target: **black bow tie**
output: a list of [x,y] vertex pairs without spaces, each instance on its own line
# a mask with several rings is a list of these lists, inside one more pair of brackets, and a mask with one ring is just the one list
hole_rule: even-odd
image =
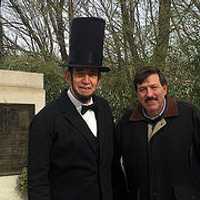
[[82,116],[84,114],[89,110],[93,110],[95,113],[96,109],[96,108],[95,104],[90,104],[92,105],[87,105],[89,106],[82,105],[81,112]]

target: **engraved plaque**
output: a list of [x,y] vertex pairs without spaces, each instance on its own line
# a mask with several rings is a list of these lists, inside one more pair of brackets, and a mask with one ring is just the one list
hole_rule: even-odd
[[0,175],[6,175],[19,174],[22,168],[22,167],[26,166],[27,157],[28,137],[28,131],[29,125],[33,117],[34,113],[34,105],[26,104],[0,104]]

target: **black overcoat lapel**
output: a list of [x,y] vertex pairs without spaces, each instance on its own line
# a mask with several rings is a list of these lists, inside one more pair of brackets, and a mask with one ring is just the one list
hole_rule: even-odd
[[87,142],[93,151],[96,152],[96,139],[93,134],[89,128],[86,123],[80,115],[73,104],[68,97],[66,91],[63,95],[62,93],[61,96],[58,100],[59,109],[60,111],[64,116],[65,119],[66,117],[66,120],[70,121],[70,122],[74,128],[75,129],[77,129],[77,132],[80,133]]
[[106,118],[104,110],[103,112],[104,108],[102,106],[101,102],[95,97],[94,96],[94,101],[96,105],[97,108],[96,115],[98,130],[99,147],[99,151],[100,155],[99,154],[100,163],[103,159],[103,154],[104,138],[105,138],[104,135],[105,132],[104,129],[105,128],[104,125]]

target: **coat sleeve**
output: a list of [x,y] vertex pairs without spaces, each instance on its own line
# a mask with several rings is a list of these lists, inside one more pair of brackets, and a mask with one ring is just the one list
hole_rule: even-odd
[[193,123],[194,127],[193,144],[191,150],[191,164],[192,170],[194,173],[196,181],[200,184],[200,111],[196,109],[193,112]]
[[128,200],[128,192],[126,179],[125,172],[122,166],[122,155],[120,131],[120,124],[118,124],[115,130],[114,141],[114,153],[112,167],[112,177],[113,195],[113,199],[116,200],[120,200],[124,199]]
[[50,200],[50,194],[49,179],[48,175],[49,171],[50,155],[50,151],[52,143],[52,138],[51,134],[53,130],[51,117],[47,115],[49,114],[40,113],[40,114],[35,116],[31,123],[29,131],[29,135],[28,158],[28,194],[29,200]]

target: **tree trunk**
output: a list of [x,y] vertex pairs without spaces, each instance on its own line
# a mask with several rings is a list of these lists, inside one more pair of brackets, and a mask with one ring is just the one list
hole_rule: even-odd
[[58,30],[57,35],[58,45],[59,43],[61,57],[63,62],[68,62],[68,57],[65,43],[64,34],[64,25],[62,13],[63,13],[64,0],[60,0],[58,7],[56,19],[57,21]]
[[160,0],[159,3],[159,10],[158,29],[158,33],[157,37],[156,46],[154,47],[153,58],[153,63],[156,65],[163,67],[165,66],[165,63],[168,52],[169,41],[170,29],[170,16],[171,0]]
[[1,2],[3,1],[0,0],[0,62],[3,56],[4,52],[4,51],[3,48],[4,50],[3,45],[3,27],[1,19]]
[[[120,0],[121,11],[122,15],[123,33],[124,38],[125,50],[125,52],[127,48],[129,48],[133,62],[134,63],[141,63],[141,60],[138,53],[136,44],[135,43],[134,32],[135,24],[134,26],[135,21],[134,16],[135,8],[132,4],[132,0],[129,1],[125,0]],[[127,6],[128,5],[130,6]]]

